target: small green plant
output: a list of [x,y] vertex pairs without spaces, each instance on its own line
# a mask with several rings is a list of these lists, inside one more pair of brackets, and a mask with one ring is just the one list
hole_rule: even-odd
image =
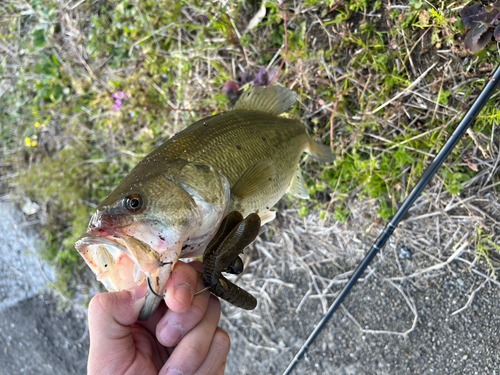
[[449,192],[453,195],[457,195],[464,187],[462,183],[470,180],[470,176],[464,173],[452,172],[448,170],[443,171],[444,182],[446,187]]
[[340,207],[336,206],[335,208],[335,212],[333,216],[334,219],[339,221],[342,222],[347,222],[350,211],[347,209],[343,209]]
[[309,210],[308,207],[304,206],[302,207],[301,207],[299,211],[298,216],[302,218],[308,215],[309,214]]
[[479,259],[484,258],[487,263],[492,271],[492,275],[494,279],[498,279],[495,270],[495,266],[492,261],[490,257],[491,252],[494,251],[500,254],[500,246],[491,239],[495,236],[492,234],[488,234],[484,233],[484,230],[478,227],[475,238],[476,240],[476,255]]

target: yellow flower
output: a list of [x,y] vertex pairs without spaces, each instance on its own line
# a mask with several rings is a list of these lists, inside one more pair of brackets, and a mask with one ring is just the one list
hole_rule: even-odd
[[30,137],[25,137],[25,145],[28,147],[32,145],[32,143]]
[[40,125],[39,121],[38,123],[37,121],[34,125],[35,127],[39,127]]
[[32,141],[31,145],[34,147],[37,146],[37,142],[36,141]]

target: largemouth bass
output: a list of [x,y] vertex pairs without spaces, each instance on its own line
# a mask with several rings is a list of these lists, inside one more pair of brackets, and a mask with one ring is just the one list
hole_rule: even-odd
[[304,151],[321,161],[333,162],[333,155],[327,146],[314,142],[308,135],[300,121],[280,117],[295,101],[295,95],[290,89],[274,86],[256,88],[243,94],[233,110],[199,120],[171,138],[145,157],[98,207],[92,217],[87,231],[77,242],[75,246],[97,277],[109,291],[126,290],[146,282],[154,292],[149,291],[139,319],[147,320],[157,308],[172,270],[179,258],[201,256],[223,221],[228,212],[237,211],[244,217],[257,212],[263,224],[275,218],[270,208],[288,191],[298,198],[309,198],[298,164]]

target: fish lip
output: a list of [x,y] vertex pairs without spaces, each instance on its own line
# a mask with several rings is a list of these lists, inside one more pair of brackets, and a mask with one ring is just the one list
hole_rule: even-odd
[[[127,242],[128,237],[108,228],[93,228],[79,237],[74,246],[78,252],[82,254],[85,252],[85,248],[91,245],[108,245],[114,247],[123,253],[137,265],[140,267],[139,263],[135,257],[130,255],[130,251],[115,239],[119,238]],[[138,320],[143,321],[148,321],[157,309],[161,301],[149,288],[145,296],[145,302],[139,314]],[[147,273],[145,277],[149,278],[150,277]],[[147,244],[143,243],[145,246],[149,246]]]
[[99,206],[92,216],[88,226],[88,231],[99,231],[112,228],[126,227],[134,223],[134,218],[130,213],[124,212],[121,207],[115,207],[106,206],[99,208]]
[[146,296],[146,298],[145,303],[140,312],[138,319],[140,321],[148,321],[157,309],[161,301],[161,299],[156,296],[149,290],[148,289]]
[[88,246],[94,244],[105,244],[115,246],[128,255],[126,250],[124,246],[109,237],[117,234],[113,231],[114,233],[108,236],[102,236],[102,232],[94,234],[94,230],[85,233],[79,237],[75,243],[75,247],[80,253],[80,248]]

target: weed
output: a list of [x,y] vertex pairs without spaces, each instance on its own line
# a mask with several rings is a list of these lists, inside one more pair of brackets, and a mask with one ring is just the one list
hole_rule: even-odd
[[495,267],[490,258],[491,251],[498,253],[500,252],[500,246],[491,240],[495,236],[492,234],[486,234],[483,229],[477,227],[477,231],[475,236],[476,244],[476,255],[479,261],[483,257],[491,269],[493,278],[497,278],[495,270]]
[[[0,31],[2,42],[10,53],[0,57],[0,95],[1,175],[11,188],[42,203],[46,211],[47,257],[63,265],[67,275],[75,270],[78,258],[72,244],[85,229],[91,212],[141,158],[175,133],[199,118],[229,108],[232,102],[221,91],[226,81],[242,82],[245,75],[255,75],[263,65],[268,71],[282,66],[277,82],[291,88],[299,94],[298,104],[290,111],[292,116],[301,117],[313,137],[330,144],[336,155],[335,163],[326,167],[306,158],[303,165],[310,177],[306,180],[312,200],[299,203],[299,217],[321,208],[321,218],[346,221],[350,214],[345,202],[351,196],[380,198],[379,215],[385,220],[389,218],[422,174],[429,161],[446,140],[459,118],[483,85],[483,80],[468,80],[482,65],[496,62],[496,51],[485,49],[476,57],[457,57],[436,50],[453,48],[456,34],[464,31],[452,2],[411,0],[406,6],[391,8],[386,1],[353,0],[335,3],[310,0],[292,10],[292,2],[266,2],[266,16],[254,29],[246,31],[247,24],[256,11],[250,2],[141,1],[85,2],[70,12],[55,0],[32,1],[30,6],[16,0],[5,5]],[[459,194],[478,173],[467,164],[456,162],[475,145],[465,141],[460,143],[439,177],[450,194]],[[496,141],[493,125],[499,123],[498,99],[489,103],[475,124],[475,130]],[[429,60],[438,63],[415,87],[408,89],[430,66]]]

